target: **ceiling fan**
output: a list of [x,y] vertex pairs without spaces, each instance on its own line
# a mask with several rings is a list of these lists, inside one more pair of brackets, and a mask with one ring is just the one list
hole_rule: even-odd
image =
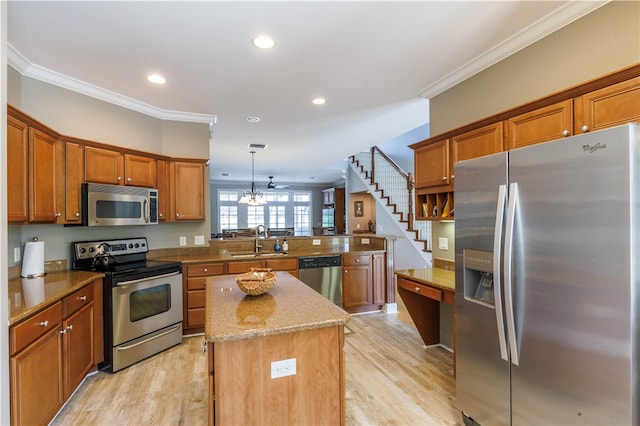
[[267,189],[284,189],[289,188],[290,185],[278,185],[273,182],[273,176],[269,176],[269,181],[267,185]]

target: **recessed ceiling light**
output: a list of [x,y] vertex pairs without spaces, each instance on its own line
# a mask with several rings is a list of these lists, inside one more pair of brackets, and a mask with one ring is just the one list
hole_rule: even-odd
[[252,123],[256,123],[260,121],[260,118],[256,116],[249,116],[245,118],[247,121]]
[[147,76],[147,80],[152,83],[157,84],[164,84],[166,83],[166,79],[160,75],[158,74],[151,74]]
[[322,98],[314,98],[311,102],[316,105],[321,105],[326,104],[326,99]]
[[274,47],[275,46],[275,42],[270,36],[264,35],[260,35],[255,37],[252,41],[253,45],[257,47],[263,49],[269,49]]

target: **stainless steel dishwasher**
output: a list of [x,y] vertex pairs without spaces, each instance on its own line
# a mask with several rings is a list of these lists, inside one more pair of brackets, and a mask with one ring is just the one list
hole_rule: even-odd
[[342,294],[342,264],[340,255],[335,255],[331,256],[299,257],[299,279],[325,297],[341,307],[343,305]]

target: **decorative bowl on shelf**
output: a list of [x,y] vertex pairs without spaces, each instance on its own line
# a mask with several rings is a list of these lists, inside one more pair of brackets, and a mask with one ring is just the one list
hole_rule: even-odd
[[235,279],[239,289],[251,296],[256,296],[265,293],[274,286],[276,274],[273,273],[271,268],[253,268],[248,272],[240,275]]

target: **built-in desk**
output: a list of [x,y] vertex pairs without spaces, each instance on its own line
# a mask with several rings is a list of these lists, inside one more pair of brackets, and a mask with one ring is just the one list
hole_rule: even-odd
[[454,372],[455,376],[455,351],[456,347],[455,330],[455,271],[436,268],[417,268],[419,269],[398,270],[394,272],[397,278],[397,289],[414,323],[426,345],[440,344],[440,303],[445,303],[452,306],[453,314],[453,330]]

